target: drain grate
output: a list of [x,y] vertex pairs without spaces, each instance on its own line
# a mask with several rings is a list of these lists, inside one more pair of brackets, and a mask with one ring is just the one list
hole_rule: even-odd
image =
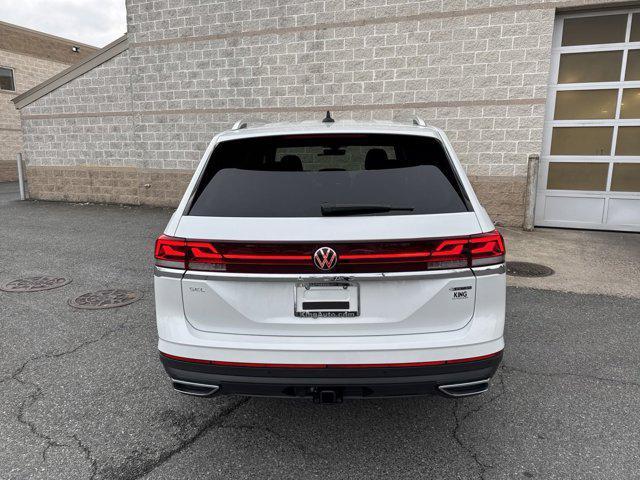
[[134,303],[142,298],[142,293],[133,290],[115,289],[107,289],[94,292],[89,292],[68,301],[70,306],[81,309],[102,309],[120,307]]
[[0,290],[8,292],[34,292],[55,289],[66,285],[70,283],[71,279],[61,277],[49,276],[35,276],[22,279],[13,280],[0,285]]
[[507,275],[519,277],[544,277],[552,275],[556,272],[552,269],[544,265],[534,263],[514,261],[512,262],[507,262]]

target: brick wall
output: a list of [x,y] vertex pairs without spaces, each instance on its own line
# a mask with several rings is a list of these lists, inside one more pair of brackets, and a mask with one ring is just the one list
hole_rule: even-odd
[[[57,37],[40,32],[9,24],[0,21],[0,37],[2,40],[1,46],[2,50],[23,54],[29,57],[39,58],[66,65],[70,65],[95,52],[97,48],[70,40]],[[78,47],[80,51],[73,51],[71,47]]]
[[[528,154],[540,153],[555,8],[595,3],[578,1],[552,3],[504,1],[329,0],[315,1],[187,0],[177,5],[166,0],[128,0],[129,51],[23,109],[29,163],[32,167],[61,165],[122,166],[143,169],[193,171],[211,137],[240,118],[276,121],[318,118],[330,107],[336,118],[409,120],[416,113],[447,132],[466,169],[481,192],[494,219],[510,224],[521,224],[523,184]],[[489,194],[496,187],[502,193],[501,201],[492,201]]]

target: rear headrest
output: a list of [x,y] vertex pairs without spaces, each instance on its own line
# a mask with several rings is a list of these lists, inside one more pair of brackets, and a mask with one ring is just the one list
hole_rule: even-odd
[[365,160],[365,170],[371,170],[389,168],[389,162],[387,154],[385,150],[379,148],[375,148],[368,151]]
[[275,166],[275,170],[284,171],[303,171],[302,161],[298,156],[294,155],[286,155],[281,158],[279,162],[276,162]]

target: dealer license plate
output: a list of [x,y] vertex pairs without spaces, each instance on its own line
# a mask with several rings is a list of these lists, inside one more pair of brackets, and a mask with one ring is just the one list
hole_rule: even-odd
[[329,317],[354,317],[359,316],[360,311],[359,292],[359,285],[349,282],[319,282],[317,283],[299,283],[295,285],[295,303],[294,310],[295,316],[300,317],[320,318]]

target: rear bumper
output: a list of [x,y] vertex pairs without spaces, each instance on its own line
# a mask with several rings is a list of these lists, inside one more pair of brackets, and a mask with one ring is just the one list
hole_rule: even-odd
[[473,385],[465,391],[461,386],[457,396],[482,393],[501,362],[502,356],[501,350],[490,357],[475,361],[438,365],[401,367],[333,368],[279,368],[215,365],[184,361],[160,355],[163,366],[179,391],[196,395],[218,394],[281,397],[299,397],[318,398],[319,392],[330,391],[339,398],[374,398],[454,392],[440,387],[455,385]]
[[[360,335],[346,334],[339,329],[327,325],[322,335],[302,332],[279,335],[266,334],[261,323],[253,334],[237,333],[209,332],[196,329],[185,317],[183,305],[181,277],[155,276],[156,313],[159,339],[157,348],[162,352],[181,357],[232,362],[291,364],[322,364],[331,363],[348,364],[352,363],[369,364],[422,362],[474,357],[496,352],[504,348],[503,332],[505,317],[505,280],[504,265],[473,268],[476,279],[476,295],[473,317],[463,328],[438,332],[402,334],[389,325],[387,334],[379,335],[364,330]],[[224,315],[229,306],[225,305],[219,313]],[[212,310],[210,316],[218,313]]]

